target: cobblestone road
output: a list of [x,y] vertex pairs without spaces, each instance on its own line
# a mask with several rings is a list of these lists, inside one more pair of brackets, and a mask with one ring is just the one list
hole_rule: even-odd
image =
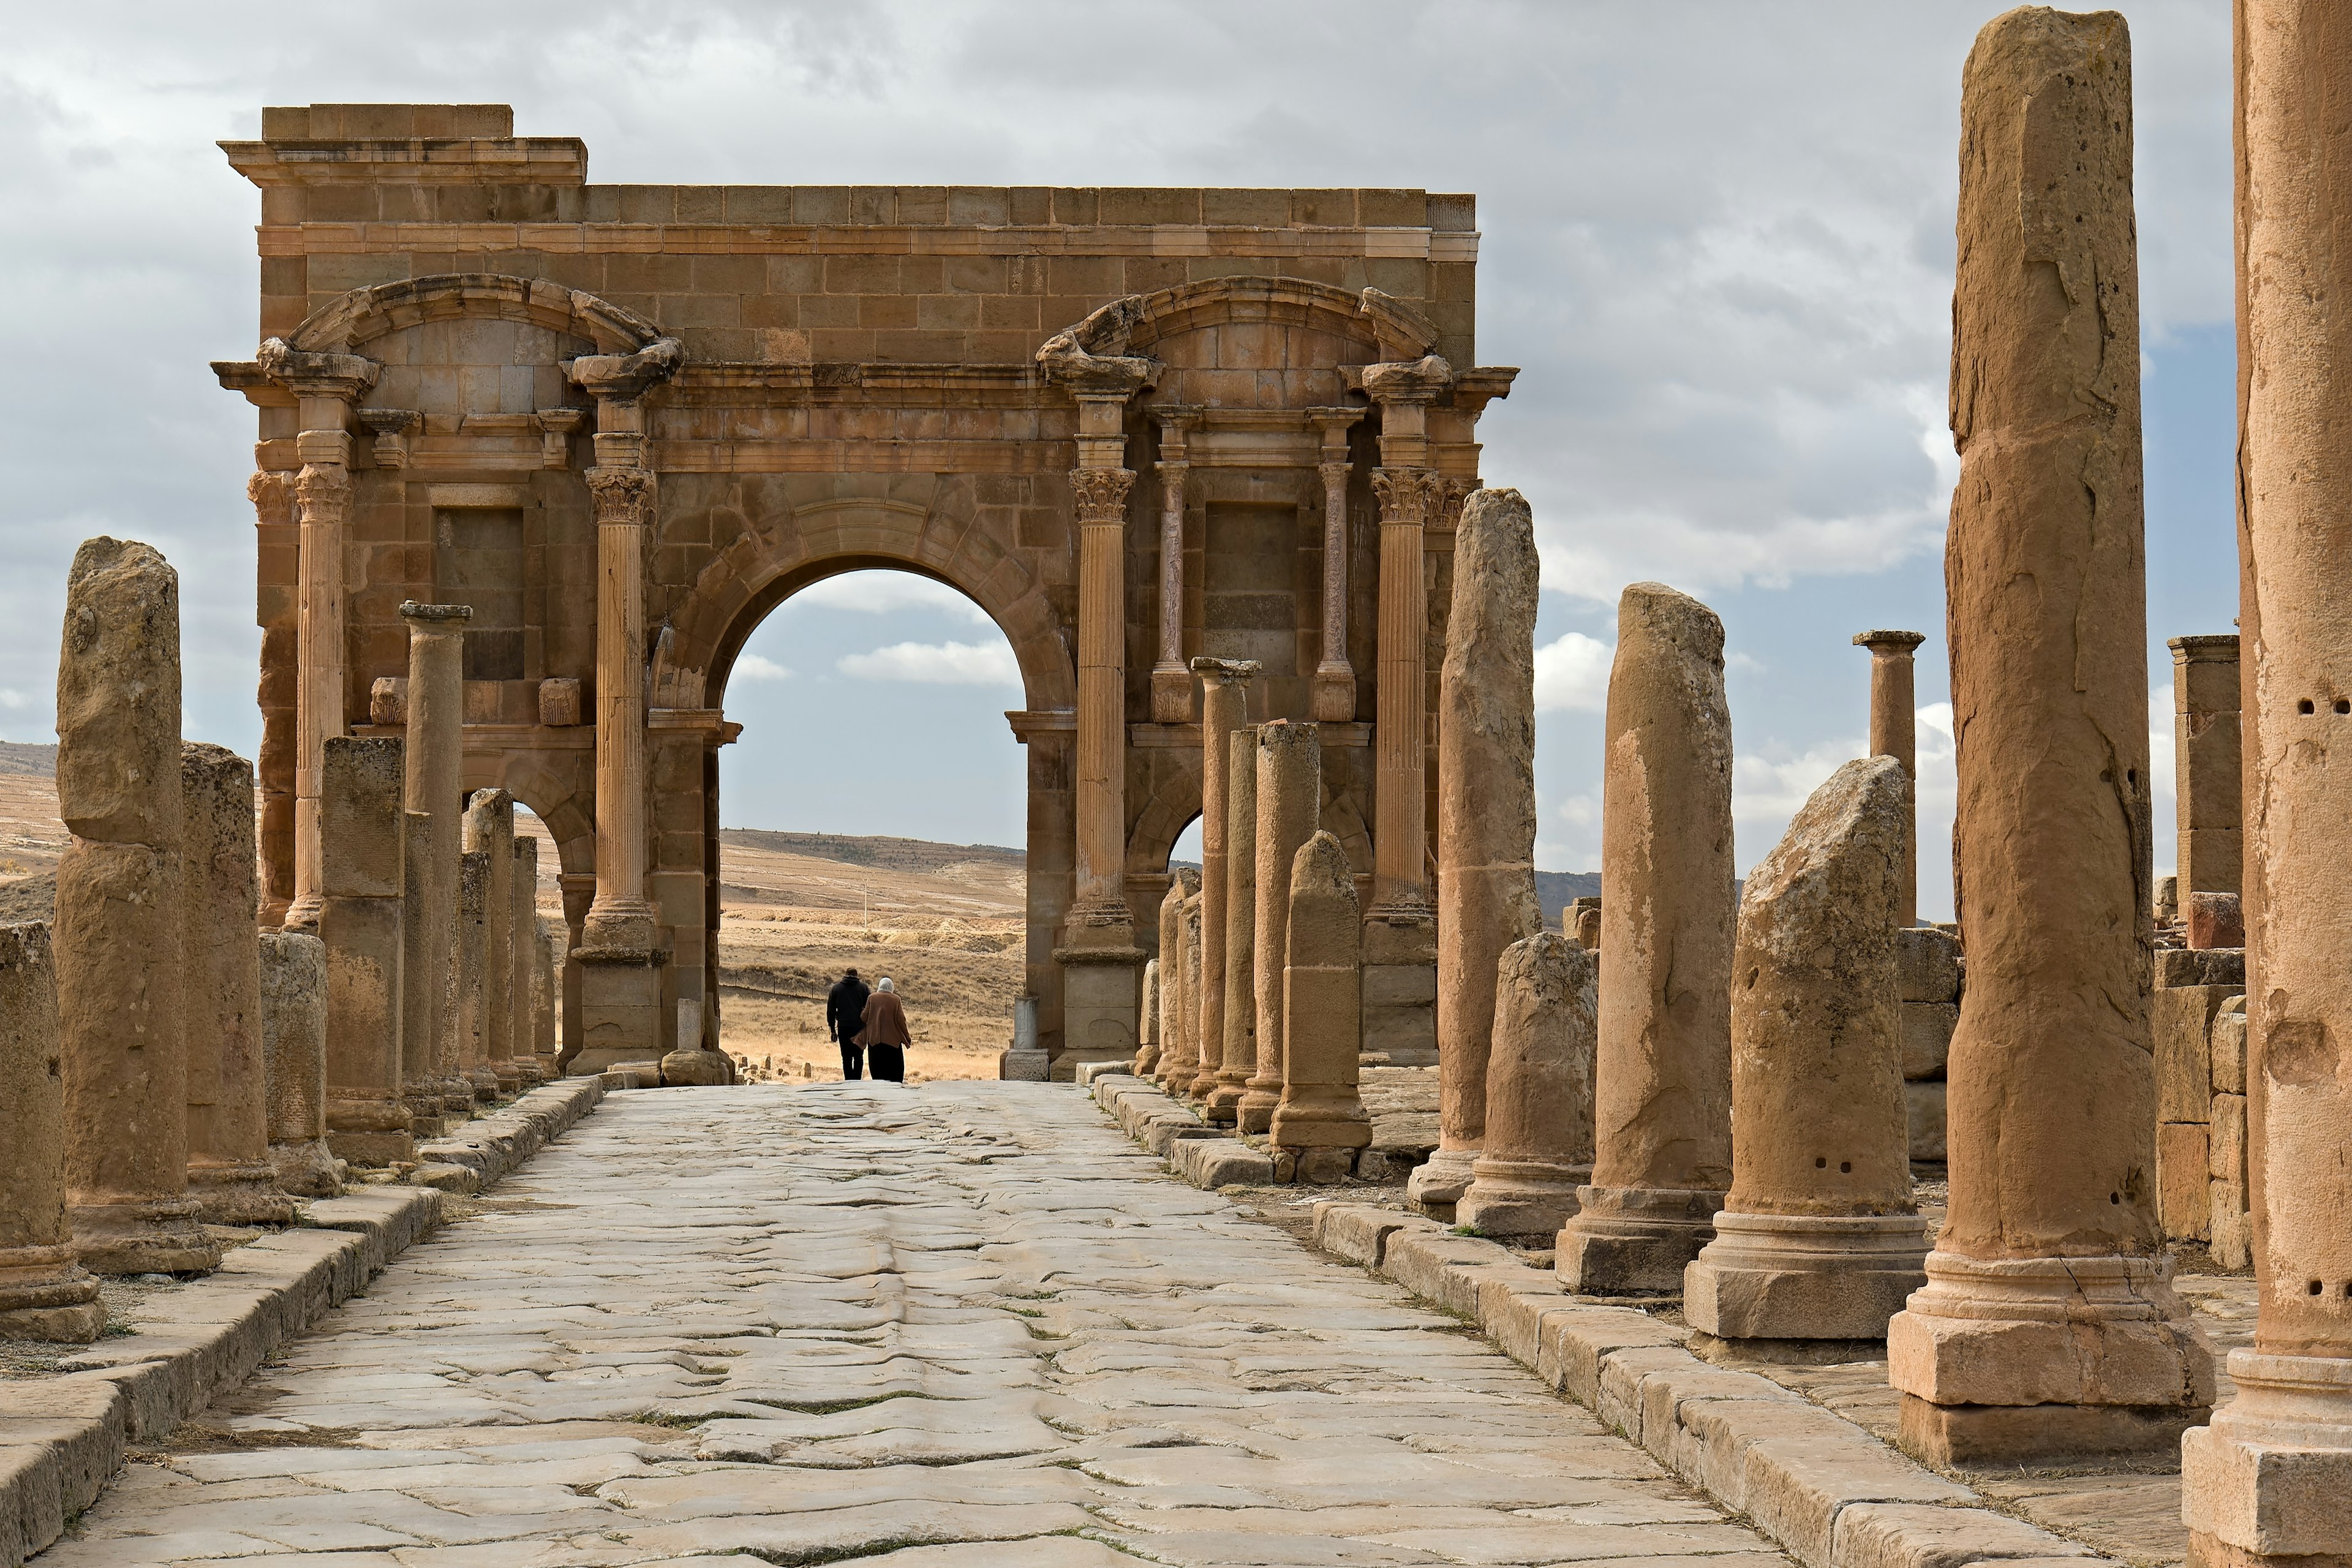
[[1680,1563],[1761,1568],[1780,1553],[1453,1321],[1167,1177],[1067,1086],[932,1083],[916,1089],[736,1088],[623,1094],[498,1189],[481,1214],[413,1251],[236,1396],[182,1430],[171,1452],[143,1456],[69,1536],[36,1561],[46,1568],[230,1561],[340,1568],[557,1568],[747,1556],[769,1562],[1125,1568],[1137,1564]]

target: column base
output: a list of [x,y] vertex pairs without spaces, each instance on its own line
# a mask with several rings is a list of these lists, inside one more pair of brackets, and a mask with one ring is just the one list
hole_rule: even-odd
[[1237,1078],[1229,1078],[1221,1073],[1202,1100],[1202,1113],[1208,1121],[1220,1125],[1234,1125],[1237,1124],[1240,1103],[1247,1092],[1246,1074]]
[[[1102,910],[1083,918],[1075,910],[1067,926],[1070,945],[1053,950],[1053,959],[1063,970],[1064,1051],[1053,1062],[1055,1076],[1073,1075],[1077,1063],[1130,1060],[1139,1047],[1139,974],[1147,955],[1134,945],[1132,924]],[[1169,1073],[1170,1092],[1182,1093],[1199,1075],[1198,1059],[1181,1064],[1184,1076]]]
[[2169,1258],[2116,1255],[1983,1260],[1937,1250],[1926,1258],[1927,1282],[1887,1324],[1889,1383],[1906,1396],[1902,1443],[1918,1456],[1943,1464],[1986,1458],[2022,1461],[2151,1451],[2202,1419],[2215,1394],[2210,1349],[2171,1289]]
[[1008,1047],[1000,1054],[997,1075],[1000,1080],[1010,1081],[1038,1082],[1050,1081],[1050,1058],[1044,1049],[1023,1050],[1016,1047]]
[[1153,722],[1162,724],[1183,724],[1192,722],[1196,718],[1194,698],[1196,689],[1194,678],[1188,668],[1179,665],[1154,667],[1150,679],[1150,704]]
[[1491,1236],[1556,1236],[1580,1211],[1579,1191],[1591,1181],[1591,1167],[1536,1160],[1516,1160],[1481,1154],[1475,1160],[1470,1185],[1457,1201],[1454,1213],[1455,1223],[1474,1227]]
[[1349,666],[1318,665],[1313,678],[1312,700],[1314,718],[1318,722],[1344,723],[1353,721],[1356,713],[1357,689],[1355,674]]
[[578,950],[583,1057],[593,1057],[602,1062],[657,1060],[663,1053],[662,971],[669,954],[651,946],[622,947],[588,946]]
[[1425,1208],[1446,1210],[1442,1217],[1451,1218],[1452,1213],[1467,1192],[1474,1178],[1478,1149],[1440,1147],[1409,1174],[1406,1194],[1408,1200]]
[[1579,1213],[1558,1234],[1554,1268],[1568,1290],[1575,1293],[1606,1295],[1679,1293],[1686,1267],[1714,1237],[1713,1220],[1725,1194],[1715,1189],[1660,1189],[1587,1185],[1578,1190]]
[[467,1069],[465,1076],[472,1089],[472,1100],[475,1107],[495,1104],[499,1098],[499,1087],[495,1071],[485,1062]]
[[414,1137],[421,1140],[439,1138],[446,1135],[449,1130],[447,1114],[443,1097],[436,1089],[411,1089],[404,1099],[410,1116],[410,1130]]
[[513,1058],[491,1062],[489,1066],[498,1085],[498,1091],[500,1099],[513,1099],[521,1092],[526,1084],[525,1075],[519,1061]]
[[76,1260],[75,1247],[69,1245],[0,1249],[0,1337],[67,1343],[88,1343],[97,1339],[107,1316],[98,1299],[99,1280]]
[[473,1082],[461,1073],[452,1073],[437,1079],[435,1082],[445,1120],[460,1123],[472,1119],[477,1100],[477,1089]]
[[1889,1321],[1926,1282],[1926,1221],[1913,1215],[1843,1216],[1766,1215],[1726,1211],[1714,1216],[1716,1237],[1685,1270],[1685,1321],[1706,1333],[1731,1340],[1884,1340]]
[[190,1195],[198,1201],[200,1216],[205,1223],[227,1226],[289,1226],[294,1222],[296,1206],[291,1197],[278,1186],[273,1166],[265,1160],[234,1164],[192,1163],[188,1173]]
[[721,1053],[695,1049],[671,1051],[659,1059],[662,1080],[665,1086],[725,1086],[734,1081],[734,1075],[729,1059]]
[[334,1197],[343,1194],[342,1170],[323,1139],[299,1142],[272,1144],[268,1153],[275,1181],[281,1191],[297,1196]]
[[337,1099],[331,1093],[326,1109],[327,1145],[334,1156],[355,1167],[378,1168],[415,1160],[415,1142],[409,1112],[400,1100],[376,1098]]
[[191,1197],[173,1197],[68,1205],[68,1217],[75,1256],[83,1268],[95,1274],[123,1276],[151,1273],[183,1275],[206,1274],[218,1267],[222,1251],[199,1223],[197,1202]]
[[1236,1102],[1234,1125],[1237,1131],[1244,1134],[1262,1135],[1270,1131],[1274,1117],[1279,1108],[1282,1085],[1277,1080],[1270,1085],[1264,1080],[1254,1079],[1244,1089],[1242,1098]]
[[2190,1563],[2209,1568],[2243,1568],[2292,1563],[2295,1568],[2352,1568],[2352,1358],[2274,1355],[2242,1349],[2230,1352],[2227,1368],[2237,1387],[2236,1398],[2215,1414],[2209,1426],[2188,1431],[2182,1441],[2183,1519],[2191,1531]]
[[1316,1150],[1354,1151],[1370,1145],[1372,1131],[1370,1117],[1355,1092],[1322,1088],[1304,1089],[1291,1085],[1273,1114],[1266,1135],[1277,1149],[1297,1152]]

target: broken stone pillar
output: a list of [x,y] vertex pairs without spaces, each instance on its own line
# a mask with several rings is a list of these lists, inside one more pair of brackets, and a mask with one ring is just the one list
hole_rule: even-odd
[[531,985],[533,1052],[541,1081],[551,1081],[560,1074],[556,1065],[557,1050],[556,992],[562,959],[561,939],[541,917],[534,916]]
[[448,1130],[446,1095],[434,1069],[434,1034],[439,1026],[439,977],[431,971],[429,925],[432,910],[433,820],[429,814],[411,809],[403,812],[402,1070],[404,1098],[411,1115],[411,1135],[416,1139],[439,1138]]
[[1163,1089],[1173,1089],[1180,1067],[1189,1075],[1198,1061],[1189,1037],[1197,1024],[1197,1013],[1186,1013],[1187,931],[1183,915],[1186,903],[1198,890],[1202,880],[1198,872],[1180,868],[1171,870],[1170,889],[1161,909],[1161,1042],[1153,1077]]
[[1180,999],[1182,1053],[1172,1065],[1163,1057],[1163,1083],[1171,1095],[1185,1096],[1194,1077],[1202,1043],[1199,1038],[1199,998],[1202,984],[1202,894],[1197,890],[1187,894],[1181,913],[1182,934],[1181,946],[1182,991]]
[[[1039,1082],[1050,1081],[1050,1059],[1040,1040],[1038,1019],[1038,999],[1033,995],[1024,995],[1014,1000],[1013,1042],[1000,1058],[999,1078],[1003,1080]],[[1144,1015],[1148,1022],[1150,1010],[1148,994]],[[1147,984],[1151,979],[1147,963]]]
[[[2344,611],[2347,562],[2352,562],[2352,480],[2342,462],[2352,331],[2342,306],[2352,164],[2343,108],[2352,92],[2352,15],[2319,0],[2242,0],[2237,10],[2238,184],[2242,592],[2240,617],[2252,679],[2245,688],[2244,879],[2247,979],[2241,1107],[2259,1309],[2252,1346],[2230,1352],[2233,1399],[2183,1443],[2183,1510],[2192,1563],[2241,1568],[2292,1563],[2315,1568],[2352,1553],[2352,626]],[[2228,1233],[2217,1201],[2216,1251]],[[2216,1176],[2231,1167],[2217,1140]],[[2226,1050],[2216,1038],[2217,1090]]]
[[184,826],[183,938],[190,1188],[206,1222],[233,1226],[288,1225],[296,1217],[293,1201],[278,1186],[268,1157],[267,1091],[260,1036],[258,963],[255,920],[259,900],[252,763],[219,746],[184,742],[181,763]]
[[1235,732],[1246,731],[1249,681],[1262,668],[1256,661],[1194,658],[1190,666],[1202,686],[1202,975],[1199,1035],[1202,1044],[1189,1093],[1204,1101],[1210,1120],[1230,1121],[1255,1062],[1227,1061],[1225,1020],[1229,814],[1226,804],[1229,741]]
[[1948,630],[1958,769],[1955,863],[1968,980],[1948,1065],[1949,1209],[1922,1288],[1888,1326],[1889,1383],[1902,1393],[1901,1444],[1933,1463],[2031,1462],[2084,1453],[2168,1449],[2213,1397],[2210,1354],[2172,1289],[2156,1215],[2155,1105],[2149,1025],[2151,857],[2129,43],[2122,17],[2020,8],[1981,30],[1964,70],[1951,422],[1962,465],[1947,541]]
[[404,795],[404,811],[425,818],[425,845],[404,868],[408,903],[404,942],[403,1073],[413,1114],[432,1124],[470,1113],[473,1087],[457,1074],[455,964],[457,861],[462,841],[463,641],[470,606],[411,603],[399,606],[409,635]]
[[[1140,1041],[1132,1069],[1135,1076],[1149,1077],[1154,1072],[1160,1050],[1162,998],[1160,980],[1160,960],[1156,957],[1146,962],[1143,973],[1143,988],[1140,1016]],[[1167,934],[1168,915],[1164,900],[1160,921],[1161,953],[1171,952]]]
[[514,837],[513,796],[503,789],[476,791],[469,796],[464,817],[464,849],[487,853],[480,1033],[484,1058],[498,1082],[499,1098],[512,1098],[521,1088],[520,1068],[513,1058],[513,914]]
[[1563,930],[1589,952],[1597,952],[1600,946],[1601,915],[1599,900],[1595,898],[1579,898],[1572,900],[1563,913]]
[[1910,775],[1898,758],[1882,754],[1845,763],[1811,795],[1775,849],[1745,879],[1732,986],[1734,1183],[1713,1223],[1717,1236],[1685,1270],[1685,1320],[1704,1332],[1728,1339],[1876,1340],[1913,1290],[1925,1283],[1926,1226],[1912,1198],[1900,1037],[1898,925],[1910,834]]
[[1242,728],[1233,731],[1224,759],[1227,781],[1223,795],[1227,825],[1225,838],[1225,1003],[1223,1012],[1223,1063],[1217,1089],[1207,1108],[1210,1120],[1229,1125],[1237,1121],[1240,1102],[1256,1068],[1255,963],[1256,879],[1256,742],[1253,729]]
[[58,1003],[69,1221],[79,1261],[98,1274],[194,1273],[215,1268],[221,1253],[199,1224],[197,1201],[189,1195],[182,889],[184,828],[181,778],[179,605],[176,572],[149,545],[99,537],[80,545],[70,570],[58,681],[57,791],[60,816],[73,837],[58,863],[52,948]]
[[48,926],[32,923],[0,925],[0,1337],[76,1343],[93,1342],[106,1321],[95,1279],[77,1259],[68,1220],[64,1180],[64,1113],[56,986]]
[[327,1143],[326,1097],[327,969],[324,944],[315,936],[299,932],[261,931],[257,941],[261,1037],[268,1085],[269,1157],[279,1188],[297,1196],[339,1196],[343,1190],[338,1162]]
[[1285,1083],[1285,973],[1272,955],[1286,954],[1291,876],[1298,851],[1318,828],[1321,795],[1320,746],[1317,725],[1276,720],[1255,731],[1256,802],[1256,906],[1254,952],[1266,954],[1267,962],[1255,965],[1256,1065],[1238,1108],[1238,1127],[1244,1134],[1267,1132]]
[[1916,649],[1926,640],[1924,634],[1903,630],[1874,630],[1855,635],[1852,642],[1872,653],[1868,754],[1895,757],[1913,784],[1906,814],[1909,847],[1902,858],[1902,890],[1896,923],[1901,928],[1916,925],[1916,869],[1917,849],[1916,799],[1916,750],[1914,671]]
[[1484,1138],[1470,1184],[1454,1211],[1457,1222],[1495,1236],[1554,1236],[1579,1210],[1578,1192],[1591,1180],[1598,1013],[1597,965],[1591,952],[1559,932],[1538,931],[1507,947],[1498,961]]
[[1685,1266],[1713,1237],[1712,1222],[1731,1176],[1729,994],[1735,922],[1730,724],[1723,687],[1722,624],[1705,605],[1660,584],[1634,584],[1624,590],[1605,713],[1599,1028],[1596,1065],[1596,1145],[1592,1183],[1579,1194],[1580,1212],[1559,1234],[1555,1268],[1571,1290],[1610,1295],[1679,1289]]
[[1350,866],[1337,837],[1316,831],[1295,855],[1288,892],[1283,986],[1286,1053],[1283,1087],[1269,1125],[1269,1141],[1276,1149],[1297,1155],[1297,1181],[1326,1184],[1352,1173],[1356,1152],[1370,1145],[1371,1122],[1359,1095],[1361,914]]
[[499,1097],[499,1082],[486,1056],[488,954],[490,863],[487,850],[469,850],[459,855],[457,985],[457,1043],[460,1050],[460,1074],[471,1086],[476,1105],[495,1102]]
[[1535,837],[1533,654],[1538,567],[1529,508],[1516,490],[1479,489],[1465,500],[1456,534],[1452,599],[1439,692],[1437,1016],[1440,1097],[1439,1147],[1409,1180],[1409,1196],[1438,1209],[1457,1204],[1469,1184],[1484,1134],[1487,1073],[1498,962],[1504,950],[1543,928],[1532,862]]
[[[509,988],[511,1020],[509,1027],[510,1056],[520,1085],[526,1089],[544,1080],[535,1049],[532,977],[539,955],[536,903],[539,844],[537,838],[519,834],[513,843],[510,879],[510,945],[513,967]],[[692,1038],[682,1037],[678,1043],[681,1049],[695,1049],[702,1044],[698,1035]]]
[[401,1016],[405,835],[404,742],[399,739],[337,736],[326,740],[320,809],[322,904],[317,933],[325,943],[328,977],[327,1139],[333,1152],[352,1165],[378,1167],[414,1159],[413,1124],[404,1093]]
[[[2242,731],[2238,636],[2178,637],[2168,641],[2173,655],[2177,864],[2174,906],[2189,921],[2191,947],[2242,945],[2242,930],[2217,933],[2210,925],[2218,906],[2226,906],[2227,925],[2235,925],[2242,883]],[[2209,917],[2204,923],[2193,918],[2200,905]],[[2218,935],[2235,935],[2237,942],[2212,940]]]
[[1911,1160],[1941,1163],[1947,1159],[1947,1074],[1951,1037],[1957,1026],[1964,966],[1955,934],[1931,926],[1905,928],[1895,937],[1902,1005],[1901,1047]]

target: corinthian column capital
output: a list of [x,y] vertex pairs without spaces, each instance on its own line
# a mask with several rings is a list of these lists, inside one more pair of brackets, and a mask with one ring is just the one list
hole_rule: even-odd
[[256,510],[257,523],[261,525],[289,524],[295,521],[297,474],[282,470],[258,470],[249,478],[247,494]]
[[592,496],[597,522],[642,525],[646,521],[652,493],[654,475],[647,469],[627,467],[601,466],[589,468],[584,476]]
[[1436,487],[1444,481],[1428,469],[1406,467],[1380,467],[1372,470],[1371,479],[1383,522],[1425,524],[1432,520]]
[[339,521],[349,503],[352,489],[348,469],[340,463],[307,463],[299,471],[293,487],[300,521],[305,523]]
[[1069,478],[1078,521],[1083,524],[1119,522],[1125,520],[1126,504],[1136,477],[1133,470],[1123,468],[1084,468],[1071,470]]

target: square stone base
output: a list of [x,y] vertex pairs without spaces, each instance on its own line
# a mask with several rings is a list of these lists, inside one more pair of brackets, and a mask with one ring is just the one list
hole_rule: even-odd
[[2133,1456],[2166,1456],[2179,1451],[2183,1432],[2207,1419],[2206,1407],[2081,1405],[1937,1405],[1908,1394],[1902,1394],[1898,1445],[1921,1462],[1948,1468],[1986,1465],[2043,1465]]
[[1022,1050],[1009,1047],[999,1054],[999,1080],[1039,1082],[1049,1081],[1051,1062],[1047,1053],[1043,1050]]
[[1579,1190],[1580,1211],[1557,1236],[1554,1269],[1569,1292],[1597,1295],[1676,1294],[1683,1289],[1685,1268],[1715,1237],[1713,1220],[1723,1194],[1698,1190],[1615,1188],[1589,1185]]
[[2282,1355],[2241,1349],[2231,1352],[2229,1366],[2237,1395],[2207,1426],[2188,1431],[2182,1441],[2182,1517],[2191,1532],[2190,1563],[2222,1568],[2292,1563],[2296,1568],[2352,1568],[2352,1358]]
[[414,1136],[406,1131],[339,1131],[330,1130],[324,1142],[334,1157],[355,1168],[383,1168],[397,1163],[414,1163],[416,1157]]
[[1715,1215],[1717,1237],[1685,1271],[1685,1320],[1703,1332],[1726,1340],[1874,1341],[1885,1339],[1890,1321],[1927,1282],[1925,1223],[1916,1215],[1803,1215],[1725,1211]]
[[1145,954],[1130,947],[1092,949],[1076,947],[1056,951],[1055,957],[1063,965],[1064,1049],[1055,1064],[1073,1071],[1077,1061],[1131,1060],[1139,1047],[1139,973]]
[[667,955],[657,950],[584,948],[578,950],[583,1053],[571,1066],[574,1073],[593,1072],[617,1060],[658,1059],[664,1053],[664,1008],[662,1005],[662,970]]

